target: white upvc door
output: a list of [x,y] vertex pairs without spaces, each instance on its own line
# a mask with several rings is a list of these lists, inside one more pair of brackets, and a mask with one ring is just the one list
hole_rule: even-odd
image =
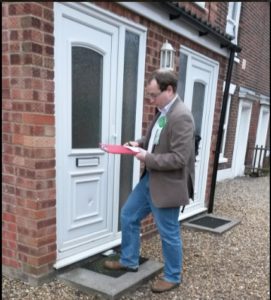
[[[255,146],[256,148],[256,146],[265,148],[266,144],[267,133],[268,131],[269,117],[270,114],[269,107],[264,105],[261,105],[260,110],[258,123],[256,139]],[[263,163],[264,156],[262,153],[261,158],[260,162],[259,160],[260,158],[259,150],[255,159],[255,156],[253,159],[255,162],[255,166],[258,167],[262,167]],[[254,157],[256,153],[255,151],[254,155]]]
[[[54,2],[55,17],[55,70],[56,168],[57,244],[57,259],[54,268],[60,268],[111,248],[120,244],[121,240],[121,235],[119,223],[119,212],[127,194],[139,179],[139,162],[135,160],[124,160],[118,155],[111,155],[100,150],[99,143],[121,144],[123,139],[132,139],[138,136],[141,131],[144,84],[144,74],[146,39],[146,28],[124,19],[102,9],[91,3],[62,2]],[[124,174],[126,169],[130,171],[129,175]]]
[[233,175],[234,177],[238,176],[242,176],[244,175],[245,167],[245,159],[247,147],[248,138],[251,115],[252,107],[252,101],[240,100],[239,107],[237,123],[235,139],[233,158],[232,168],[233,170]]
[[55,24],[56,28],[56,99],[57,173],[57,251],[57,259],[65,265],[65,258],[71,261],[84,252],[117,240],[118,225],[117,219],[112,216],[118,214],[118,203],[114,191],[114,157],[106,154],[99,149],[99,142],[115,143],[115,119],[118,105],[116,97],[117,78],[118,36],[118,28],[86,15],[66,7],[61,7]]
[[195,170],[194,202],[191,200],[189,205],[186,206],[184,211],[180,216],[181,220],[206,210],[205,203],[205,197],[207,182],[211,140],[216,94],[218,73],[219,63],[192,50],[185,47],[181,47],[181,53],[187,56],[187,64],[185,88],[184,98],[184,102],[192,112],[195,121],[196,133],[201,136],[198,156],[196,157]]

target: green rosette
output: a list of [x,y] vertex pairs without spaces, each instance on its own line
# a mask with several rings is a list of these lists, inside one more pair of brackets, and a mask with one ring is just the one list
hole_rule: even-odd
[[164,128],[167,122],[167,120],[165,116],[161,116],[158,121],[158,124],[160,128]]

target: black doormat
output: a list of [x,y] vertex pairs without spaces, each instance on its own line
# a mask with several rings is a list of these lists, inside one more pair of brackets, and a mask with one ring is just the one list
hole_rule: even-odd
[[215,216],[212,214],[205,215],[207,214],[200,216],[198,216],[183,223],[183,226],[189,228],[199,230],[208,231],[210,232],[222,234],[236,225],[240,223],[240,221],[227,218],[219,216]]
[[215,228],[219,227],[228,223],[230,223],[230,220],[226,220],[218,218],[207,216],[205,216],[193,221],[190,221],[189,223],[197,225],[214,229]]
[[[115,261],[119,260],[120,256],[119,254],[115,254],[108,257],[101,256],[95,260],[87,263],[81,266],[81,268],[84,268],[98,273],[112,277],[117,278],[121,276],[127,272],[128,271],[122,270],[111,270],[104,267],[104,263],[106,260],[110,260]],[[147,261],[149,259],[142,257],[139,258],[139,263],[140,265]]]

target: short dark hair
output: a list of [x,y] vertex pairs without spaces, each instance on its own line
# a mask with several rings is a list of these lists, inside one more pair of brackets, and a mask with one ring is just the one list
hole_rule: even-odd
[[176,73],[173,71],[165,69],[158,69],[151,74],[148,80],[148,84],[149,83],[154,79],[156,80],[159,87],[161,91],[165,91],[169,85],[171,85],[174,92],[175,93],[177,89],[178,78]]

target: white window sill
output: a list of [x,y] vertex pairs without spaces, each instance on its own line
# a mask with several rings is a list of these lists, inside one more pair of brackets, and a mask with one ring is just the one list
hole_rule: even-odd
[[234,62],[238,63],[239,65],[240,61],[240,58],[239,58],[235,56],[234,58]]
[[219,159],[219,163],[224,163],[228,162],[228,159],[224,157],[220,157]]

